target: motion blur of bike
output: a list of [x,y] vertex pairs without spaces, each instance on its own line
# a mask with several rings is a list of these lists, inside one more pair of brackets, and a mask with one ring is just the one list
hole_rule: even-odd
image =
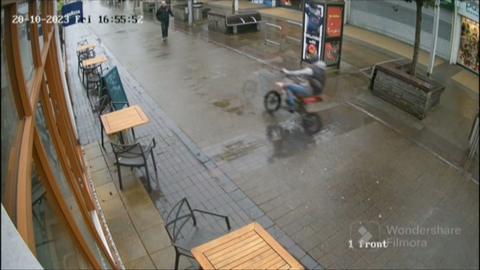
[[312,106],[324,100],[322,94],[326,79],[325,71],[326,67],[324,61],[317,61],[304,69],[292,71],[284,69],[282,71],[287,76],[287,80],[275,83],[274,89],[267,92],[264,98],[264,106],[267,112],[272,113],[280,109],[282,106],[291,112],[296,113],[300,116],[302,126],[307,134],[312,135],[319,131],[322,127],[321,119],[316,113],[312,111]]

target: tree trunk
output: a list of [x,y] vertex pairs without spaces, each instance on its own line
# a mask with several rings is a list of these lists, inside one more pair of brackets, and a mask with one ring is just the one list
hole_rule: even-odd
[[412,61],[409,72],[411,75],[415,75],[416,71],[416,67],[418,60],[418,54],[420,45],[421,35],[422,15],[423,0],[416,0],[416,17],[415,34],[415,38]]

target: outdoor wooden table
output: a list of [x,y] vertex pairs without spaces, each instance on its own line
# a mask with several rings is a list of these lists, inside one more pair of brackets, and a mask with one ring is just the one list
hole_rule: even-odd
[[96,56],[96,57],[84,60],[83,59],[82,65],[83,63],[83,67],[88,68],[92,66],[93,66],[97,65],[102,64],[108,61],[108,60],[105,55],[99,55],[101,56]]
[[199,264],[204,269],[304,269],[304,267],[290,254],[258,223],[252,223],[239,229],[192,249],[192,254]]
[[80,53],[84,52],[91,49],[93,49],[97,46],[94,44],[84,44],[86,45],[82,45],[77,48],[77,52]]
[[111,135],[128,129],[148,123],[150,121],[139,105],[134,105],[117,111],[101,115],[102,124],[107,135]]

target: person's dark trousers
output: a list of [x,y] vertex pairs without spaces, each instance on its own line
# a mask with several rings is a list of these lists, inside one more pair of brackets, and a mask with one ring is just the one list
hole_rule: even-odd
[[162,37],[164,38],[168,37],[168,33],[169,21],[162,21],[161,23],[162,33]]

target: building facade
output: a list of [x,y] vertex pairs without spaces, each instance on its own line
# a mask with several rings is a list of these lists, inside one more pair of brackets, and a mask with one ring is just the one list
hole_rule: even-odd
[[[4,240],[4,225],[11,222],[31,253],[26,255],[33,255],[43,268],[70,269],[120,269],[121,262],[112,253],[111,248],[104,233],[106,229],[99,221],[99,211],[92,195],[92,190],[82,150],[79,144],[74,125],[63,67],[58,31],[59,24],[50,23],[53,15],[57,14],[57,1],[23,0],[8,0],[1,3],[1,138],[2,156],[1,163],[2,223],[2,244]],[[2,245],[2,257],[9,247]],[[8,218],[3,218],[4,208]]]
[[[436,55],[448,61],[453,64],[458,64],[477,74],[478,74],[478,56],[479,28],[478,1],[474,0],[441,0]],[[397,39],[411,45],[414,44],[416,15],[415,11],[416,7],[415,3],[410,3],[406,1],[394,0],[375,1],[365,0],[346,0],[346,11],[345,22],[353,25]],[[421,42],[420,47],[427,51],[431,50],[433,37],[432,33],[434,21],[434,7],[423,7]]]

